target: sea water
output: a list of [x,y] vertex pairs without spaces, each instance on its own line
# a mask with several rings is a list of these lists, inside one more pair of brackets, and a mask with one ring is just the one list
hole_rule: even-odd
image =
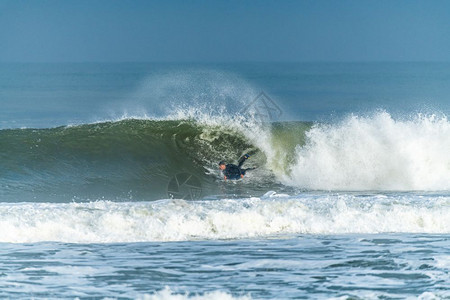
[[[357,63],[128,64],[0,64],[0,296],[6,298],[114,298],[159,299],[286,299],[293,298],[356,299],[443,299],[450,298],[450,101],[450,63]],[[223,181],[217,167],[218,160],[234,162],[245,152],[253,154],[244,166],[257,167],[239,182]]]

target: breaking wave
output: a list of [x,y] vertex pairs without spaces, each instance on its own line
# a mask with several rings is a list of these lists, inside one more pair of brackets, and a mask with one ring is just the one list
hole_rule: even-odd
[[286,183],[309,189],[332,190],[450,190],[450,123],[446,117],[428,116],[419,115],[407,120],[395,120],[387,112],[382,112],[370,117],[351,116],[337,124],[318,124],[306,133],[306,145],[297,145],[295,162],[290,168],[289,176],[284,176]]
[[[282,122],[265,124],[249,123],[241,119],[214,118],[196,119],[179,117],[165,120],[135,119],[44,129],[16,129],[0,130],[0,173],[0,195],[3,202],[69,202],[75,200],[154,200],[170,198],[168,184],[180,174],[187,174],[196,180],[200,192],[198,198],[222,198],[259,196],[270,190],[293,194],[306,190],[345,191],[449,191],[450,184],[450,124],[446,117],[428,116],[419,115],[407,120],[396,120],[386,112],[381,112],[369,117],[352,116],[335,123]],[[235,162],[241,154],[252,152],[252,157],[246,164],[257,169],[251,172],[241,182],[222,182],[216,165],[219,160]]]

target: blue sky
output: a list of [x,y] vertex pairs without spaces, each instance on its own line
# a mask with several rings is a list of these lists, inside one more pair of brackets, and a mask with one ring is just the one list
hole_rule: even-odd
[[60,0],[0,0],[0,62],[160,62],[231,62],[256,61],[450,61],[450,1],[425,1],[409,0],[369,1],[365,0],[337,1],[199,1],[195,0],[175,1]]

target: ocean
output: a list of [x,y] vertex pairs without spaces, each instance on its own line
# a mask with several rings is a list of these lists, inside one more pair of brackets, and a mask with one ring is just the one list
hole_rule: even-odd
[[[1,298],[52,299],[313,299],[450,299],[450,71],[450,63],[231,63],[227,64],[127,63],[22,63],[0,64],[0,294]],[[239,181],[224,181],[217,162],[235,163],[245,153],[251,154],[244,166],[252,169]]]

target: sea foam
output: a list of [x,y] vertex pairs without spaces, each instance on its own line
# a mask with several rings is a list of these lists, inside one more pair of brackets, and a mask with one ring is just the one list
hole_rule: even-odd
[[221,300],[250,300],[253,299],[249,296],[234,297],[234,296],[230,294],[225,292],[219,291],[208,292],[203,294],[197,294],[189,295],[188,293],[180,294],[175,292],[167,286],[166,288],[153,294],[148,294],[137,296],[137,299],[142,300],[189,300],[187,299],[194,300],[206,300],[210,299]]
[[310,194],[291,197],[284,195],[278,196],[267,194],[269,196],[258,198],[191,201],[177,200],[162,200],[151,202],[117,202],[101,201],[86,203],[24,203],[14,204],[4,203],[0,205],[0,242],[24,243],[46,241],[56,241],[74,243],[105,243],[128,242],[172,241],[220,239],[265,238],[287,235],[306,234],[337,234],[398,232],[419,233],[450,233],[450,198],[446,196],[397,195],[393,196],[375,195],[371,196],[343,195],[318,195]]

